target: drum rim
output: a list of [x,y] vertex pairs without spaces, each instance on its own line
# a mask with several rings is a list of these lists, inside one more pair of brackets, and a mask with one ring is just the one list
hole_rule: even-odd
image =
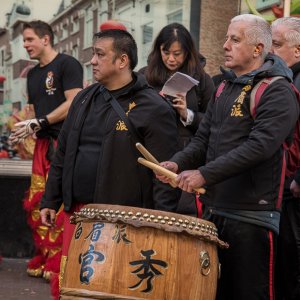
[[216,226],[211,222],[202,219],[170,212],[127,206],[107,204],[89,204],[82,207],[79,212],[74,213],[70,220],[74,224],[81,222],[90,222],[97,221],[115,223],[122,223],[129,224],[135,227],[150,227],[155,228],[169,232],[182,233],[186,233],[189,235],[195,236],[203,240],[215,243],[221,248],[228,248],[228,244],[218,238],[218,234]]
[[70,288],[62,287],[60,290],[60,296],[70,296],[75,297],[79,299],[81,299],[81,297],[85,297],[93,299],[106,299],[125,300],[144,300],[144,298],[135,297],[131,296],[127,296],[116,294],[109,294],[104,292],[79,288]]

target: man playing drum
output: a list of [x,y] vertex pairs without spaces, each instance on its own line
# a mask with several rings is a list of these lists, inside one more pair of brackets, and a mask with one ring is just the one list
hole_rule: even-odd
[[[41,205],[41,215],[43,223],[48,226],[53,226],[56,212],[62,203],[66,212],[71,213],[88,203],[100,203],[115,204],[156,209],[166,211],[176,211],[180,191],[156,179],[151,170],[145,168],[137,163],[138,152],[134,145],[137,140],[141,141],[159,161],[165,160],[173,155],[177,150],[178,141],[177,137],[176,116],[171,106],[166,102],[151,88],[147,84],[143,75],[133,72],[137,62],[137,46],[132,36],[127,31],[114,29],[97,33],[94,37],[93,55],[91,61],[94,77],[97,82],[81,91],[74,100],[60,133],[56,155],[51,166],[45,192]],[[63,251],[66,254],[73,227],[66,219],[64,232]]]
[[[200,197],[204,205],[203,218],[215,223],[221,239],[229,243],[229,249],[219,251],[219,258],[221,265],[221,278],[218,285],[217,299],[235,300],[274,299],[273,281],[276,239],[279,230],[280,206],[283,180],[284,158],[282,144],[293,130],[299,113],[299,109],[295,95],[290,85],[292,73],[280,58],[268,53],[272,43],[270,26],[265,20],[257,16],[244,14],[233,18],[230,23],[223,48],[225,52],[225,66],[231,70],[227,71],[226,80],[217,90],[215,98],[211,100],[204,118],[200,125],[193,141],[182,151],[174,155],[169,161],[160,164],[164,167],[179,174],[176,179],[178,185],[183,191],[191,192],[196,188],[205,187],[207,192]],[[265,77],[283,76],[268,86],[262,95],[254,116],[250,108],[250,93],[256,83]],[[158,176],[162,181],[167,182],[167,177]]]

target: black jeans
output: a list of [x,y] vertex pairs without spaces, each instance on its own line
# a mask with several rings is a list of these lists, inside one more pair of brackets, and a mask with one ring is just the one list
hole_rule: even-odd
[[280,231],[278,239],[278,252],[276,270],[276,300],[300,300],[300,198],[287,197],[289,198],[284,198],[281,215],[280,224]]
[[217,293],[216,299],[229,300],[253,300],[262,299],[266,300],[274,299],[274,267],[277,238],[275,234],[271,231],[258,225],[247,223],[217,215],[211,215],[209,221],[213,222],[218,229],[219,238],[229,244],[229,249],[219,249],[219,260],[221,264],[221,277],[218,282]]

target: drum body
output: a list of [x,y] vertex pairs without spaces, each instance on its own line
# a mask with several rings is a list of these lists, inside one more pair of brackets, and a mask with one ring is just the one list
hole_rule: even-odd
[[215,299],[219,266],[217,252],[217,246],[227,246],[218,239],[215,225],[204,220],[172,213],[130,207],[98,204],[100,205],[86,205],[74,218],[76,228],[70,246],[61,289],[61,299],[141,299],[164,300],[211,300]]

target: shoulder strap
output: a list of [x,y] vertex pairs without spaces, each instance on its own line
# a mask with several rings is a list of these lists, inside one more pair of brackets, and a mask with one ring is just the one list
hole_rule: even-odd
[[300,70],[298,73],[294,73],[293,81],[293,85],[296,87],[300,87]]
[[297,98],[299,105],[300,103],[300,93],[298,89],[295,84],[296,83],[291,83],[291,86],[296,95],[296,99]]
[[129,131],[131,138],[135,145],[137,142],[141,143],[142,139],[140,135],[130,121],[126,115],[125,112],[121,106],[112,94],[102,85],[100,87],[100,91],[102,94],[105,100],[110,103],[112,107],[116,112],[125,124]]
[[219,85],[215,94],[215,100],[220,96],[224,89],[226,82],[226,80],[223,80]]
[[284,78],[283,76],[274,76],[276,77],[265,78],[259,81],[253,88],[250,95],[250,112],[253,118],[255,118],[256,114],[256,109],[258,105],[262,95],[266,88],[272,83],[279,79]]

